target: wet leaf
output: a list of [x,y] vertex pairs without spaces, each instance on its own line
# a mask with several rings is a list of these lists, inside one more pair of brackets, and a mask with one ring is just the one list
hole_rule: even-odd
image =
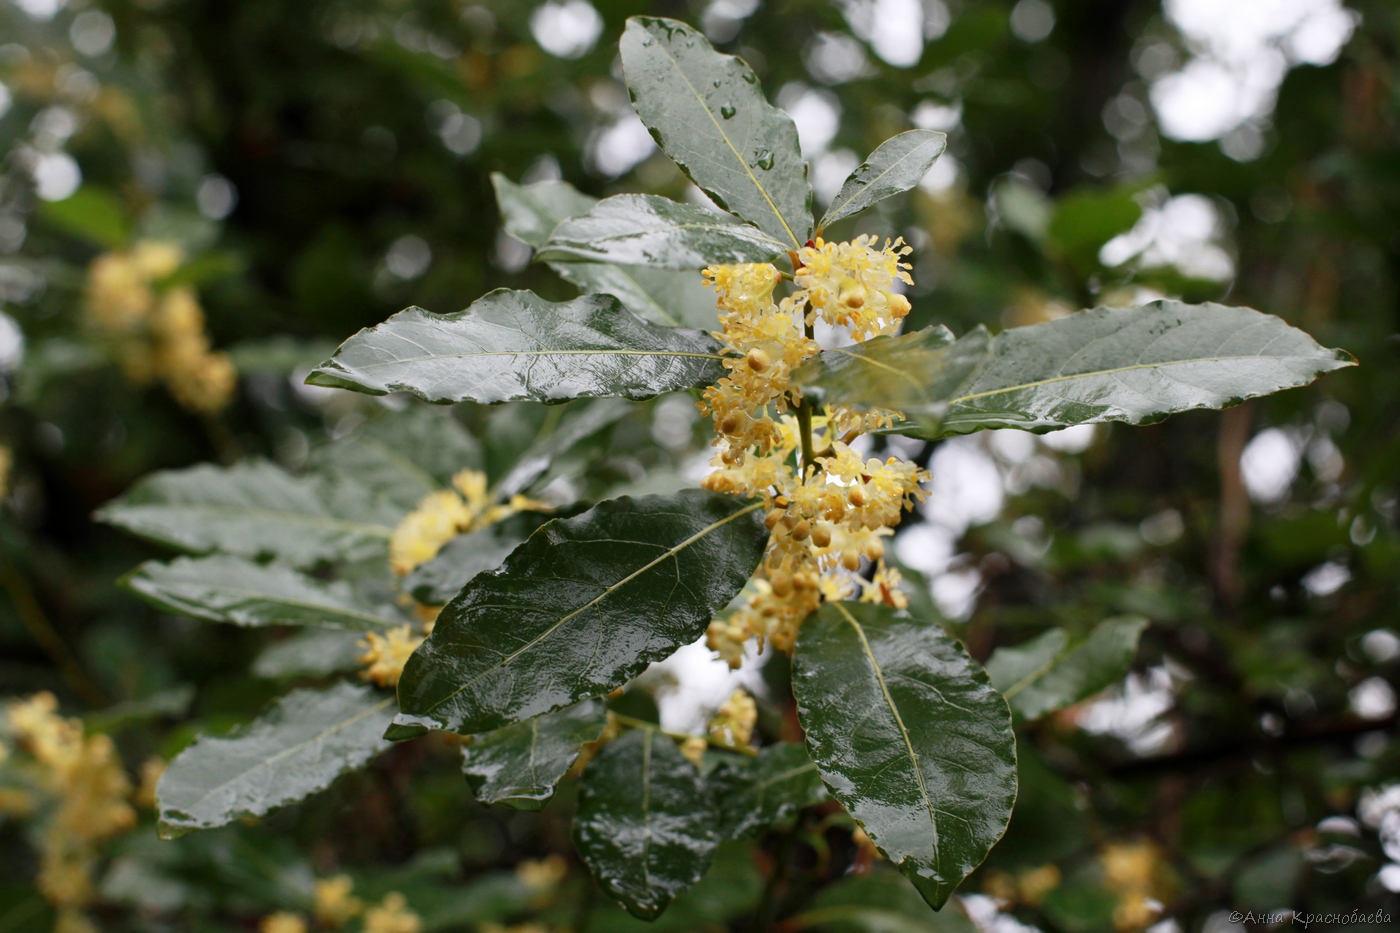
[[719,814],[718,833],[723,840],[757,837],[773,825],[789,819],[803,808],[821,803],[829,798],[816,766],[809,757],[804,746],[797,743],[781,743],[762,748],[754,758],[728,755],[707,776]]
[[673,19],[631,16],[619,46],[632,105],[660,147],[716,204],[759,227],[791,249],[801,248],[811,234],[811,190],[792,118],[766,101],[751,68],[739,58],[717,53],[695,28]]
[[493,403],[524,399],[549,402],[581,397],[647,398],[666,392],[706,385],[723,375],[717,341],[703,333],[651,324],[628,311],[612,296],[592,295],[561,303],[549,302],[527,291],[496,289],[460,312],[443,316],[412,307],[348,339],[334,356],[306,377],[309,384],[345,388],[377,395],[404,390],[426,401],[442,403],[469,401]]
[[903,433],[935,437],[1005,426],[1043,433],[1076,424],[1115,421],[1150,424],[1177,412],[1199,408],[1223,408],[1248,398],[1307,384],[1324,372],[1355,364],[1345,351],[1322,348],[1308,335],[1277,318],[1248,308],[1161,300],[1138,307],[1093,309],[1050,322],[1007,330],[992,339],[990,357],[972,381],[951,398],[937,431],[915,428]]
[[553,794],[556,785],[577,759],[583,744],[597,739],[606,723],[604,705],[596,700],[586,701],[475,737],[462,749],[462,771],[477,800],[486,804],[498,804],[525,810],[539,809]]
[[573,829],[576,848],[601,887],[634,915],[647,920],[658,916],[676,895],[700,880],[712,859],[717,842],[713,830],[714,819],[705,787],[697,769],[680,754],[673,741],[651,729],[636,729],[607,744],[590,762],[583,778]]
[[649,665],[699,638],[712,616],[742,588],[759,562],[766,540],[760,503],[699,490],[685,490],[671,495],[608,500],[575,517],[550,521],[519,546],[496,572],[478,575],[444,608],[430,637],[409,660],[399,685],[401,709],[393,735],[406,738],[431,727],[470,735],[493,730],[616,689]]
[[123,585],[163,610],[241,626],[304,625],[362,631],[380,630],[403,624],[394,614],[362,603],[343,582],[322,582],[283,565],[257,563],[231,555],[214,555],[196,558],[181,558],[168,562],[146,561],[122,579]]
[[1024,645],[996,650],[988,660],[987,671],[992,683],[1006,698],[1016,713],[1030,720],[1081,701],[1121,680],[1131,664],[1147,620],[1139,617],[1127,617],[1103,621],[1082,641],[1069,646],[1064,629],[1053,629]]
[[818,226],[819,231],[835,221],[861,212],[877,202],[909,190],[919,184],[937,159],[946,150],[947,134],[929,130],[916,129],[901,133],[885,141],[846,179]]
[[200,736],[168,765],[157,788],[160,833],[164,838],[173,838],[191,830],[217,827],[242,817],[257,817],[327,787],[337,776],[360,767],[389,746],[381,736],[392,715],[393,699],[367,686],[343,683],[319,690],[300,690],[287,694],[252,722],[224,737]]
[[561,221],[541,248],[537,257],[542,260],[587,261],[698,270],[710,264],[754,263],[768,262],[784,253],[786,246],[754,227],[705,208],[679,203],[656,195],[624,194],[598,201],[586,214]]
[[445,604],[468,582],[479,573],[496,568],[536,528],[553,517],[547,513],[526,512],[514,515],[479,530],[455,537],[444,546],[433,559],[419,566],[404,578],[403,587],[421,604],[433,606]]
[[964,648],[935,624],[922,624],[881,605],[837,601],[825,605],[802,625],[793,662],[793,689],[809,752],[828,787],[879,848],[909,878],[933,907],[941,908],[958,884],[979,864],[1006,829],[1016,794],[1015,742],[1009,708]]

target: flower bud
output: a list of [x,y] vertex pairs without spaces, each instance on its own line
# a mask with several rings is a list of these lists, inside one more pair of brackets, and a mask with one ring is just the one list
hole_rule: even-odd
[[792,538],[797,541],[802,541],[808,538],[811,533],[811,528],[810,524],[805,518],[796,522],[792,529],[791,534]]
[[818,548],[824,548],[830,545],[832,536],[830,526],[820,522],[812,531],[811,536],[812,544]]
[[870,561],[879,561],[884,555],[885,551],[883,543],[877,538],[873,538],[866,543],[863,549],[864,554]]
[[747,361],[750,368],[757,373],[761,373],[767,370],[771,365],[771,358],[762,349],[754,348],[749,351],[747,355]]

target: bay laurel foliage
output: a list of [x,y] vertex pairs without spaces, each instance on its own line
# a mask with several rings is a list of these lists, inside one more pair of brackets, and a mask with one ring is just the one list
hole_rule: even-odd
[[[300,475],[261,460],[154,474],[100,512],[102,520],[185,554],[136,567],[124,584],[162,609],[240,626],[305,625],[306,639],[260,660],[259,669],[314,678],[232,733],[197,738],[168,767],[157,792],[162,832],[169,836],[258,816],[314,793],[393,745],[435,731],[461,736],[465,781],[481,803],[524,809],[544,807],[561,780],[582,770],[573,840],[600,887],[638,917],[651,919],[704,875],[721,841],[753,836],[833,798],[937,909],[1003,836],[1018,793],[1015,726],[1079,701],[1117,680],[1132,661],[1144,621],[1110,618],[1076,643],[1061,629],[991,656],[986,668],[885,574],[878,535],[827,560],[877,575],[844,591],[808,579],[814,612],[798,614],[787,642],[775,628],[770,642],[793,653],[792,694],[804,741],[750,747],[748,731],[710,738],[703,757],[645,718],[620,713],[611,701],[648,667],[724,624],[751,593],[782,599],[803,579],[755,571],[776,551],[832,534],[785,518],[787,499],[721,485],[568,504],[533,499],[573,447],[615,423],[630,401],[713,387],[732,373],[787,365],[761,349],[739,356],[714,328],[723,269],[773,270],[767,285],[814,275],[800,257],[822,257],[824,229],[916,186],[945,148],[943,134],[915,129],[886,140],[850,176],[818,223],[793,120],[768,103],[749,65],[715,51],[695,28],[675,20],[634,16],[621,39],[621,59],[634,108],[661,148],[715,205],[712,209],[640,193],[595,200],[558,181],[525,185],[493,176],[505,228],[581,293],[567,302],[499,288],[451,315],[410,308],[349,338],[306,381],[376,395],[403,391],[429,403],[572,402],[554,435],[487,479],[486,455],[474,436],[417,404],[313,455]],[[1272,316],[1246,308],[1163,300],[1136,307],[1103,307],[994,335],[981,326],[958,336],[942,325],[894,334],[909,303],[886,282],[863,293],[894,311],[887,331],[847,345],[815,346],[810,318],[800,314],[776,347],[806,346],[776,407],[796,428],[785,469],[807,478],[834,467],[841,443],[813,444],[813,417],[830,428],[840,410],[867,429],[930,440],[996,427],[1038,432],[1103,421],[1147,424],[1188,409],[1216,409],[1304,383],[1353,361]],[[426,500],[440,503],[449,525],[423,553],[406,553],[398,535]],[[751,422],[724,416],[707,393],[722,435]],[[363,663],[375,686],[350,678]]]

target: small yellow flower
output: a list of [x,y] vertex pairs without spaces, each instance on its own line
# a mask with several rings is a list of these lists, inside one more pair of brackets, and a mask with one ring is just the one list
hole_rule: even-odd
[[716,742],[733,747],[747,747],[751,741],[757,720],[757,707],[751,695],[741,688],[736,688],[720,708],[708,726],[710,737]]
[[396,687],[408,659],[425,639],[414,633],[411,626],[404,625],[382,633],[369,632],[360,643],[365,650],[358,659],[365,668],[362,672],[363,677],[382,687]]

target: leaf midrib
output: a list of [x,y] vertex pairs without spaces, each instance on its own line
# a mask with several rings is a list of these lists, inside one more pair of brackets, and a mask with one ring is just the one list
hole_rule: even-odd
[[1062,375],[970,394],[950,399],[948,405],[957,404],[981,398],[1035,388],[1045,385],[1069,381],[1115,375],[1120,373],[1138,370],[1164,368],[1170,366],[1257,360],[1278,361],[1292,359],[1305,360],[1311,357],[1295,356],[1265,356],[1255,355],[1196,357],[1186,359],[1134,364],[1114,368]]
[[801,243],[763,185],[759,181],[705,101],[681,67],[678,58],[674,57],[665,43],[660,43],[661,50],[674,67],[677,74],[686,85],[703,111],[711,120],[720,136],[755,187],[779,221],[796,248],[801,248]]
[[882,669],[876,658],[862,626],[840,601],[833,604],[848,624],[852,626],[861,642],[863,650],[879,685],[886,703],[904,742],[917,779],[920,795],[931,823],[933,858],[936,865],[940,862],[940,835],[934,807],[930,798],[918,756],[907,728],[887,686]]
[[598,596],[563,616],[542,633],[422,711],[421,715],[428,715],[486,678],[503,669],[521,655],[546,639],[571,619],[589,609],[662,561],[675,556],[695,542],[719,528],[763,506],[761,499],[707,526],[683,541],[666,550],[660,555],[622,579],[606,587]]
[[[279,761],[304,749],[380,711],[394,702],[394,697],[388,697],[378,703],[322,730],[305,740],[257,763],[213,787],[182,812],[187,812],[193,817],[196,811],[202,804],[221,790],[259,770],[271,766]],[[165,807],[161,807],[163,821]],[[228,741],[236,741],[237,737],[233,737]]]
[[[842,219],[845,215],[841,213],[845,208],[901,164],[926,145],[938,141],[934,139],[925,139],[917,144],[889,165],[889,167],[861,186],[848,198],[843,202],[832,204],[827,211],[821,223],[822,228],[838,219]],[[852,179],[863,166],[858,166],[851,174]],[[944,145],[946,150],[946,137],[944,137]]]
[[[371,362],[355,364],[352,369],[361,370],[448,359],[466,359],[495,356],[512,356],[593,355],[685,357],[721,360],[725,359],[723,355],[681,351],[613,349],[585,349],[566,350],[519,350],[481,351],[468,353],[440,354],[430,356],[409,358],[397,358],[380,362]],[[317,371],[323,371],[329,367],[323,366]]]

